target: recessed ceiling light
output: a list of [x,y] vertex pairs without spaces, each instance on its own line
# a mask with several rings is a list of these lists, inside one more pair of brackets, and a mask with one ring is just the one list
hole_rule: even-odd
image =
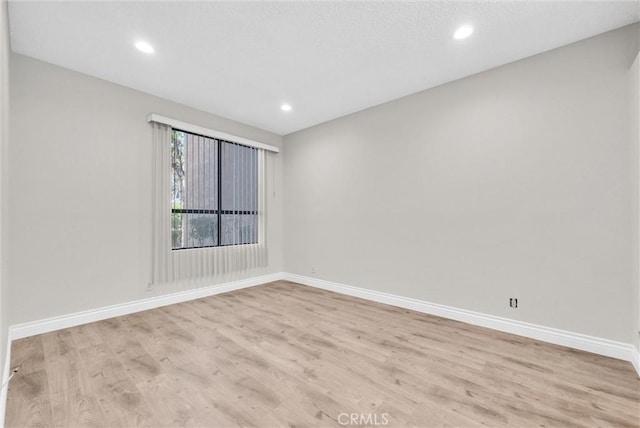
[[135,42],[135,47],[140,51],[147,54],[151,54],[154,53],[154,49],[148,42],[141,40],[139,40]]
[[289,104],[285,104],[287,103],[283,104],[282,103],[281,107],[280,107],[282,111],[287,112],[291,111],[292,110],[292,106]]
[[459,40],[464,39],[470,36],[473,32],[473,27],[470,25],[463,25],[457,29],[453,35],[454,39]]

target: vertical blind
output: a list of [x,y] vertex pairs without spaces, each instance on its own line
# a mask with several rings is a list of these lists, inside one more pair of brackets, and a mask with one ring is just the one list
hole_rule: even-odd
[[222,275],[267,265],[267,255],[264,229],[265,219],[266,150],[183,131],[161,123],[151,122],[153,129],[153,186],[152,283],[157,284],[190,281],[203,281]]

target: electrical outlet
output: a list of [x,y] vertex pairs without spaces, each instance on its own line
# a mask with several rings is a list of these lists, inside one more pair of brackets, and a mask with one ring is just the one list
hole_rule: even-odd
[[518,306],[518,299],[516,298],[510,298],[509,301],[509,306],[512,308],[517,308]]
[[147,283],[146,290],[148,292],[153,290],[153,286],[151,282]]
[[312,266],[311,269],[311,274],[316,274],[316,271],[314,266]]

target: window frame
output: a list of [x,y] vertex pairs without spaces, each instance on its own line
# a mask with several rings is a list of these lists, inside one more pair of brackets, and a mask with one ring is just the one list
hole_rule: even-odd
[[[217,148],[217,156],[216,173],[214,174],[217,178],[217,209],[201,209],[179,208],[170,207],[170,214],[215,214],[217,217],[217,245],[207,245],[175,248],[172,240],[171,247],[171,251],[194,250],[208,248],[233,247],[237,246],[256,245],[260,243],[260,221],[258,220],[256,224],[255,242],[246,242],[227,244],[222,244],[222,215],[251,215],[260,216],[259,203],[255,211],[251,210],[222,210],[222,156],[222,147],[223,143],[230,144],[253,150],[257,152],[258,148],[231,141],[177,128],[172,127],[171,146],[174,144],[173,137],[173,132],[176,131],[195,136],[209,139],[215,141]],[[259,174],[260,163],[256,161],[256,181],[260,180],[260,172]],[[256,188],[256,197],[260,199],[260,186],[258,181]],[[171,225],[171,230],[173,233],[173,225]],[[174,174],[173,167],[171,173]]]

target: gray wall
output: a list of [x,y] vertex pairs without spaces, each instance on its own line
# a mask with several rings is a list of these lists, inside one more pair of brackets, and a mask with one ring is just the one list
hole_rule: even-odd
[[[150,275],[151,233],[151,128],[144,118],[152,112],[278,146],[282,146],[282,137],[133,90],[33,59],[15,54],[11,57],[11,126],[9,189],[8,271],[11,325],[144,298],[179,290],[158,286],[151,292],[144,291]],[[243,272],[237,278],[282,271],[282,156],[270,155],[267,165],[276,167],[268,173],[267,191],[269,264],[266,269]]]
[[6,199],[7,194],[5,190],[6,186],[7,164],[6,156],[9,136],[9,66],[10,48],[7,5],[7,1],[0,1],[0,379],[4,368],[5,357],[7,351],[6,346],[9,321],[8,314],[9,309],[6,277],[5,248],[5,227],[7,206]]
[[[638,50],[638,28],[636,24],[285,136],[285,271],[310,276],[314,266],[318,278],[629,343],[633,322],[630,301],[632,295],[631,214],[630,207],[631,179],[628,101],[628,70]],[[508,308],[508,297],[519,297],[519,309]]]
[[630,159],[632,170],[632,209],[633,265],[633,273],[632,282],[633,296],[631,300],[632,306],[632,317],[634,324],[634,331],[632,331],[632,342],[636,348],[640,350],[640,235],[640,53],[636,57],[629,71],[630,88],[629,95],[629,111],[630,135],[633,153]]

